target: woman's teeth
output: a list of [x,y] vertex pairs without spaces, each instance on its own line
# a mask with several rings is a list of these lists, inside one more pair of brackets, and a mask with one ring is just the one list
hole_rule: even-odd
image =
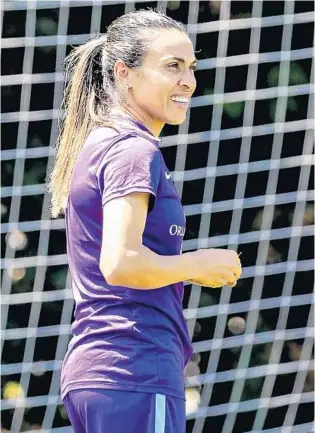
[[189,99],[189,98],[181,96],[174,96],[170,99],[173,101],[183,103],[188,103]]

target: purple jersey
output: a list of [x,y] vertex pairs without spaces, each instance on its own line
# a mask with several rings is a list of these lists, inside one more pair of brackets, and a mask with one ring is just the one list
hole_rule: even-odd
[[92,388],[115,389],[164,394],[184,399],[184,368],[193,352],[183,312],[182,304],[184,287],[182,282],[151,290],[140,290],[108,285],[99,268],[102,236],[102,207],[111,200],[135,192],[150,192],[150,203],[143,236],[143,244],[156,253],[164,256],[181,254],[185,225],[185,218],[180,200],[159,148],[159,141],[140,124],[126,128],[103,127],[94,129],[87,139],[77,161],[72,179],[66,213],[67,250],[75,304],[75,319],[71,329],[73,334],[63,363],[61,377],[61,397],[64,398],[67,392],[75,389]]

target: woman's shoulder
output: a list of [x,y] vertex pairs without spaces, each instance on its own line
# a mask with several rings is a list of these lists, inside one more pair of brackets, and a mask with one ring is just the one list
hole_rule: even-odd
[[93,127],[86,139],[84,145],[85,146],[89,144],[95,144],[115,139],[115,138],[121,134],[118,133],[120,132],[115,129],[109,126],[97,126]]
[[77,163],[89,166],[89,172],[97,173],[107,164],[116,160],[122,163],[133,162],[144,159],[150,159],[152,160],[156,158],[160,159],[161,155],[158,144],[145,134],[134,129],[126,129],[124,128],[116,129],[105,126],[94,127],[86,139]]
[[86,140],[84,146],[91,146],[89,145],[100,146],[103,150],[108,149],[114,146],[123,148],[136,147],[140,149],[144,149],[153,145],[158,151],[159,147],[159,140],[144,131],[136,128],[116,126],[98,126],[93,128]]

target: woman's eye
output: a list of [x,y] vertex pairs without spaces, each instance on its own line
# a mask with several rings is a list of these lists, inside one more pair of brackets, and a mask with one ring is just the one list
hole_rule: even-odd
[[176,69],[180,68],[179,67],[178,63],[171,63],[173,64],[169,64],[168,67]]
[[[167,65],[167,67],[175,70],[179,70],[180,69],[180,65],[177,63],[174,63]],[[195,71],[196,71],[197,65],[191,65],[190,68],[190,70]]]

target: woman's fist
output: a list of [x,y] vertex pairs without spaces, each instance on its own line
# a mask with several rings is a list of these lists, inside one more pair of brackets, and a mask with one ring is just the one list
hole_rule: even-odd
[[201,249],[192,253],[192,264],[193,268],[192,270],[193,278],[189,280],[193,283],[205,286],[216,288],[226,285],[233,287],[235,286],[242,273],[241,263],[238,255],[234,250],[220,249]]

